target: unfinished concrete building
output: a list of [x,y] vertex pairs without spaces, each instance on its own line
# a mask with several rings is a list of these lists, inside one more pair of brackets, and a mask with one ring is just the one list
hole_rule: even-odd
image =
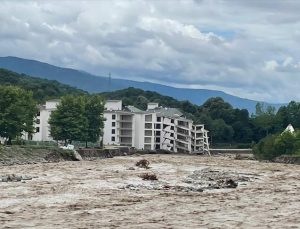
[[104,145],[117,145],[134,147],[138,149],[153,150],[162,149],[177,152],[187,152],[191,153],[195,152],[204,153],[209,153],[208,131],[205,129],[203,124],[199,125],[195,125],[192,120],[186,119],[178,109],[174,108],[165,108],[159,107],[158,103],[149,103],[146,112],[132,106],[122,107],[122,101],[118,100],[110,100],[106,102],[104,116],[106,119],[104,126],[104,132],[103,141]]

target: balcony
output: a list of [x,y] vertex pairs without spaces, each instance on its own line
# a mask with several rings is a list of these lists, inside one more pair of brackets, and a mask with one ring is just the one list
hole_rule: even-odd
[[182,128],[177,128],[177,134],[184,135],[185,136],[189,136],[190,135],[188,130],[180,129]]
[[151,139],[152,141],[151,137],[145,137],[144,139],[144,143],[151,143]]
[[189,151],[188,147],[187,147],[180,145],[177,144],[176,146],[178,150],[179,148],[179,151],[188,152],[189,152]]
[[152,123],[145,123],[145,129],[152,129]]
[[118,127],[118,128],[122,129],[126,130],[124,129],[131,130],[132,130],[132,123],[130,122],[123,122],[119,124]]
[[189,122],[185,121],[178,121],[178,124],[177,125],[181,127],[189,129]]
[[151,138],[152,134],[152,130],[145,130],[145,136],[150,136]]
[[116,121],[123,123],[127,123],[132,122],[132,115],[120,115],[120,119]]
[[120,145],[129,146],[133,145],[132,144],[132,137],[120,137]]
[[120,130],[119,136],[122,137],[132,137],[132,130],[122,130],[124,129]]

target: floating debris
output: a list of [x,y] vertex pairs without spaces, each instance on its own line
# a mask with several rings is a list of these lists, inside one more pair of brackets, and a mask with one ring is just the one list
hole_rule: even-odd
[[157,176],[156,175],[152,173],[153,174],[149,173],[145,173],[138,176],[140,177],[144,180],[158,180]]
[[232,172],[214,170],[207,168],[208,169],[198,170],[194,171],[193,174],[189,175],[186,179],[183,180],[183,182],[190,184],[201,186],[204,189],[215,189],[230,188],[234,188],[238,187],[238,183],[241,182],[246,182],[251,180],[248,176],[242,176],[236,173],[230,173]]
[[36,176],[28,176],[26,175],[22,176],[14,174],[8,174],[0,176],[0,182],[19,182],[27,180],[32,180],[34,178],[39,178]]
[[143,159],[139,160],[137,163],[136,161],[136,166],[142,168],[149,169],[150,167],[149,168],[150,162],[149,161],[145,159]]

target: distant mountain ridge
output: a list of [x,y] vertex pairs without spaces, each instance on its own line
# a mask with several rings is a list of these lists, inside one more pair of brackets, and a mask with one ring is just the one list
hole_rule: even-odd
[[38,78],[29,76],[24,74],[20,74],[6,69],[0,68],[0,85],[9,86],[17,86],[26,90],[33,91],[33,98],[39,102],[43,102],[46,100],[55,98],[55,99],[65,95],[77,95],[86,93],[86,92],[68,85],[63,84],[56,81],[45,79]]
[[[188,89],[176,88],[159,84],[147,82],[140,82],[136,81],[112,78],[110,82],[109,77],[97,76],[78,70],[67,68],[59,67],[34,60],[30,60],[16,57],[12,57],[0,57],[0,67],[5,68],[20,73],[24,73],[33,76],[46,79],[55,80],[64,84],[67,84],[89,92],[101,92],[118,90],[130,87],[139,88],[145,90],[154,91],[164,95],[170,96],[180,100],[188,100],[193,103],[200,105],[206,101],[209,97],[222,97],[225,101],[230,103],[234,107],[247,109],[251,113],[255,112],[255,106],[257,101],[242,98],[225,93],[221,91],[204,89]],[[277,108],[284,104],[269,104]]]

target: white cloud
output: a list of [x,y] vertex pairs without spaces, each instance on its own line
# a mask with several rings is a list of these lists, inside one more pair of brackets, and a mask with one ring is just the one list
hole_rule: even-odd
[[276,70],[276,69],[279,65],[276,60],[269,60],[271,61],[267,61],[266,60],[264,69],[267,71],[272,71]]
[[270,3],[266,1],[240,1],[180,0],[175,3],[171,0],[158,1],[128,0],[98,1],[19,1],[3,0],[0,6],[0,56],[10,55],[39,60],[62,66],[78,68],[100,75],[111,71],[114,77],[152,81],[181,87],[218,89],[239,96],[275,102],[284,102],[294,99],[300,99],[296,85],[300,84],[299,72],[300,68],[300,48],[298,44],[300,36],[300,2],[275,0]]

